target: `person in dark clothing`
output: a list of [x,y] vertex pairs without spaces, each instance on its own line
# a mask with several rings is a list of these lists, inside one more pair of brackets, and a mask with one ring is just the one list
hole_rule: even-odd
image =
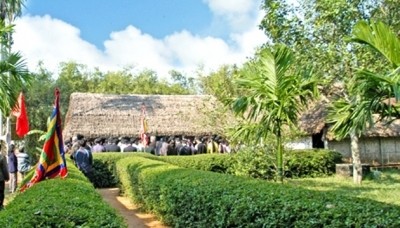
[[180,150],[182,146],[182,144],[179,138],[176,138],[175,141],[175,155],[179,155],[180,154]]
[[167,153],[168,157],[170,155],[177,155],[176,151],[176,147],[174,138],[170,137],[168,141],[168,146]]
[[8,152],[8,169],[10,180],[9,185],[9,189],[10,193],[12,193],[16,192],[17,186],[18,167],[18,163],[17,158],[15,152],[15,145],[13,144],[11,144],[9,149]]
[[155,154],[155,155],[160,156],[161,154],[161,150],[163,142],[165,141],[163,137],[161,139],[156,141]]
[[192,153],[190,146],[187,144],[187,140],[185,139],[183,139],[179,149],[178,151],[178,155],[191,155]]
[[[5,182],[9,180],[9,175],[7,161],[7,157],[3,156],[0,152],[0,210],[4,209],[3,208],[3,204],[5,196]],[[1,148],[1,143],[0,146]]]
[[132,147],[132,143],[130,140],[127,144],[127,145],[123,150],[123,152],[137,152],[137,148],[133,146]]
[[107,145],[105,146],[106,152],[121,152],[121,148],[117,145],[118,143],[118,139],[112,138],[110,138]]
[[90,151],[86,149],[86,140],[84,139],[78,141],[79,147],[74,156],[75,160],[75,163],[78,169],[90,180],[92,180],[92,171],[93,159],[92,154]]
[[207,147],[205,143],[206,139],[205,141],[205,138],[200,139],[202,140],[197,139],[196,149],[196,153],[199,154],[203,154],[207,153]]

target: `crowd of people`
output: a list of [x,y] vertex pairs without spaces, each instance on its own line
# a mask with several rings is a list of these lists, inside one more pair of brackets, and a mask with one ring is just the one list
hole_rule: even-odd
[[[177,155],[190,155],[210,153],[232,153],[228,141],[218,136],[198,137],[159,137],[151,136],[144,140],[137,138],[124,137],[116,138],[97,138],[93,140],[85,140],[87,150],[93,153],[110,152],[147,152],[158,156]],[[71,140],[66,140],[66,146],[65,151],[71,155],[74,151],[73,144],[80,140],[85,139],[83,135],[78,134]]]
[[0,210],[4,209],[3,208],[3,203],[5,195],[5,182],[9,180],[9,189],[10,193],[16,192],[17,188],[18,179],[19,173],[23,180],[25,175],[31,168],[30,162],[31,163],[29,155],[26,152],[24,146],[17,147],[13,142],[8,147],[8,152],[6,157],[0,153]]
[[177,155],[186,155],[222,153],[231,153],[231,149],[228,142],[220,137],[216,136],[203,137],[201,138],[195,137],[191,138],[187,137],[158,137],[152,136],[144,139],[124,137],[118,138],[97,138],[93,140],[87,140],[82,134],[78,134],[70,140],[66,140],[64,149],[66,152],[74,162],[76,166],[89,180],[93,177],[92,173],[93,159],[92,153],[117,152],[127,153],[130,152],[147,152],[158,156]]
[[[127,137],[115,138],[97,138],[93,140],[87,140],[82,134],[78,134],[70,140],[65,140],[65,146],[64,150],[71,158],[78,169],[90,180],[93,178],[92,172],[93,170],[93,157],[92,153],[117,152],[127,153],[130,152],[147,152],[158,156],[179,155],[188,155],[222,153],[232,153],[228,141],[218,136],[194,137],[159,137],[151,136],[144,139]],[[3,207],[5,187],[5,182],[9,180],[9,190],[12,194],[17,190],[18,174],[23,178],[27,172],[31,169],[30,158],[26,152],[24,146],[18,147],[12,143],[8,146],[8,155],[4,156],[0,154],[0,211]]]

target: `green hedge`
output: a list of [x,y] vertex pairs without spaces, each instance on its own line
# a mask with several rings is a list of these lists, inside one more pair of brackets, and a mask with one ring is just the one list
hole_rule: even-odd
[[118,177],[116,174],[115,163],[119,160],[128,156],[133,156],[137,154],[135,153],[108,152],[106,153],[93,153],[93,185],[97,188],[103,188],[116,187],[119,182]]
[[93,186],[79,170],[69,160],[67,163],[69,171],[68,176],[64,179],[56,178],[42,181],[34,185],[22,193],[18,193],[12,201],[0,213],[0,227],[25,227],[23,228],[35,227],[127,227],[122,217],[118,215],[116,211],[108,205],[96,191]]
[[399,206],[389,205],[366,199],[344,197],[336,192],[320,192],[297,188],[283,184],[272,183],[253,179],[183,168],[158,161],[138,157],[122,159],[117,162],[117,169],[122,184],[127,195],[146,209],[158,215],[165,223],[175,227],[400,227],[400,221],[398,217],[400,210]]
[[285,168],[286,176],[291,177],[314,177],[330,175],[335,173],[335,168],[337,163],[342,163],[342,155],[338,152],[329,150],[321,149],[309,149],[307,150],[297,150],[287,151],[285,154]]
[[228,154],[200,154],[202,155],[186,156],[170,156],[150,157],[148,158],[157,159],[172,164],[182,167],[189,168],[193,168],[199,170],[209,171],[221,173],[229,173],[232,166],[232,162],[234,161],[232,156]]
[[[164,161],[181,167],[192,168],[200,170],[231,174],[239,176],[245,176],[262,179],[267,179],[271,180],[275,178],[275,155],[267,154],[265,152],[248,148],[233,155],[225,154],[207,154],[191,156],[169,156],[165,157],[147,156],[149,158]],[[340,153],[334,151],[319,149],[311,149],[307,150],[301,150],[285,151],[284,156],[285,177],[313,177],[330,175],[335,173],[335,164],[342,162],[342,157]]]

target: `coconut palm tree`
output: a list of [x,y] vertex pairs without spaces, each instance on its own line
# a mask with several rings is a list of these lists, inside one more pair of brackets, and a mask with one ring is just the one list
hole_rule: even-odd
[[295,127],[299,114],[312,98],[317,94],[316,81],[309,70],[302,74],[295,74],[292,68],[294,61],[292,53],[285,45],[277,45],[271,49],[266,48],[261,50],[256,59],[248,63],[243,72],[235,83],[244,95],[234,98],[231,104],[235,113],[242,115],[247,122],[240,127],[235,135],[249,136],[255,135],[258,141],[267,139],[271,135],[276,136],[276,148],[277,170],[278,180],[283,181],[283,147],[282,134],[284,126],[291,127]]
[[351,81],[347,84],[348,88],[347,93],[338,100],[333,103],[329,111],[328,118],[328,122],[333,124],[331,129],[339,140],[350,135],[353,164],[353,182],[360,184],[362,180],[362,168],[358,140],[363,132],[374,125],[374,113],[380,116],[379,120],[394,117],[399,117],[400,114],[397,102],[392,102],[393,98],[398,101],[400,97],[400,41],[388,26],[380,22],[368,24],[365,22],[358,22],[354,28],[350,41],[366,45],[381,54],[387,59],[390,71],[386,72],[373,72],[366,69],[360,69]]
[[26,0],[0,0],[0,22],[4,28],[9,28],[9,32],[2,34],[1,51],[2,51],[1,58],[5,58],[5,54],[6,52],[10,53],[11,51],[12,39],[12,29],[10,29],[12,24],[16,18],[22,14],[22,9]]
[[0,20],[5,21],[6,18],[10,24],[11,23],[15,20],[16,17],[21,16],[22,10],[22,9],[25,5],[26,0],[0,0]]
[[30,78],[24,61],[19,53],[11,53],[11,44],[12,46],[11,35],[13,30],[11,25],[17,16],[20,16],[26,0],[0,0],[0,41],[1,49],[0,72],[0,94],[2,98],[0,102],[0,111],[6,115],[9,113],[12,106],[15,102],[19,92],[29,83]]
[[23,89],[30,83],[31,77],[27,69],[24,61],[19,53],[6,54],[6,58],[0,61],[0,97],[3,99],[0,99],[0,110],[7,116],[15,103],[19,93]]

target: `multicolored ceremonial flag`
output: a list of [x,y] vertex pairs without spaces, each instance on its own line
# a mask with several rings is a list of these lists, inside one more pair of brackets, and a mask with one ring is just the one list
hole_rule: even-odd
[[21,138],[25,136],[29,131],[29,123],[28,116],[26,111],[25,100],[23,93],[21,92],[19,95],[18,100],[11,112],[17,119],[16,120],[16,134]]
[[54,108],[51,117],[47,132],[45,141],[39,161],[39,162],[36,168],[35,174],[29,182],[22,187],[21,187],[20,191],[24,191],[25,189],[30,187],[34,184],[43,180],[50,178],[54,178],[58,176],[62,178],[67,176],[68,172],[65,160],[64,151],[61,122],[61,117],[59,105],[60,93],[57,88],[55,91],[55,97]]

